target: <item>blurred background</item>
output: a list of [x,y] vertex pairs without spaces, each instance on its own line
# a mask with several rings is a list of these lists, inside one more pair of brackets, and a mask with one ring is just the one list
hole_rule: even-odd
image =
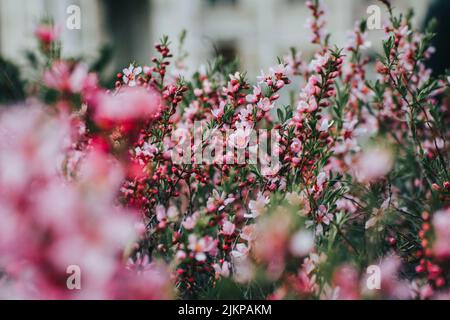
[[[110,71],[119,70],[134,60],[140,64],[147,64],[153,52],[152,44],[163,35],[169,35],[174,45],[180,33],[184,28],[188,32],[185,45],[186,51],[190,53],[186,64],[191,71],[220,53],[227,59],[239,57],[242,70],[248,70],[251,76],[276,63],[276,57],[286,54],[291,46],[296,46],[307,58],[311,53],[313,48],[309,43],[309,32],[304,27],[309,14],[303,0],[0,0],[0,55],[18,65],[24,62],[23,53],[28,49],[34,49],[33,28],[42,17],[52,17],[57,24],[65,27],[68,5],[78,5],[81,9],[81,30],[63,29],[63,55],[68,56],[82,56],[94,59],[104,45],[110,45],[112,57],[109,67]],[[356,20],[368,18],[367,9],[370,5],[376,4],[383,8],[381,20],[386,20],[387,16],[381,3],[375,0],[324,0],[327,9],[328,23],[327,30],[332,32],[331,43],[344,46],[348,31],[352,29]],[[414,22],[420,29],[431,16],[440,17],[443,49],[441,60],[448,60],[447,42],[449,29],[448,22],[450,0],[392,0],[395,10],[405,12],[409,8],[413,8],[416,14]],[[378,45],[383,31],[373,29],[369,34],[369,40]],[[435,68],[444,68],[436,61]]]

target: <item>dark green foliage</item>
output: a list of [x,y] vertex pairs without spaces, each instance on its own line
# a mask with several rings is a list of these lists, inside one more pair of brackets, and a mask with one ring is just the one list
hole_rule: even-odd
[[25,97],[24,81],[21,78],[20,72],[19,68],[12,63],[0,57],[0,104],[10,104],[22,101]]

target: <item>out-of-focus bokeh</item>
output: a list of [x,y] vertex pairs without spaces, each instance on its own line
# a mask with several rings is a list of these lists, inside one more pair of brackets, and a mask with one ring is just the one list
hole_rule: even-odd
[[[22,60],[23,52],[34,47],[33,28],[42,17],[52,17],[56,23],[62,26],[63,52],[65,56],[84,56],[94,59],[92,55],[107,44],[111,45],[113,56],[110,66],[114,70],[126,65],[132,61],[142,64],[147,63],[152,53],[152,44],[164,34],[169,35],[174,43],[183,29],[188,31],[185,48],[190,54],[186,61],[187,66],[192,70],[208,59],[220,54],[229,59],[239,57],[242,70],[249,70],[250,76],[259,73],[259,68],[266,68],[276,63],[276,57],[284,54],[293,46],[298,47],[306,57],[312,50],[309,40],[309,33],[305,27],[308,11],[303,0],[119,0],[0,0],[0,55],[19,64]],[[382,7],[381,22],[388,18],[380,1],[372,0],[326,0],[328,20],[328,30],[334,34],[330,42],[339,46],[344,46],[348,31],[353,28],[355,21],[368,18],[367,10],[372,4]],[[435,1],[435,10],[430,10],[433,4],[433,0],[395,0],[391,2],[398,11],[405,12],[407,8],[413,8],[416,14],[414,22],[420,29],[428,19],[435,14],[444,24],[442,33],[447,30],[445,11],[448,15],[449,0]],[[81,9],[81,30],[69,30],[65,26],[68,15],[67,8],[71,5],[78,5]],[[369,36],[376,44],[383,33],[378,30],[371,30]],[[448,54],[446,50],[438,51],[442,54]]]

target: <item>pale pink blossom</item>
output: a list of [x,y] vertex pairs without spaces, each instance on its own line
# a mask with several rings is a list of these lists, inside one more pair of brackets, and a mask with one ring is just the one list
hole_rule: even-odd
[[221,264],[223,265],[215,264],[213,265],[214,271],[215,269],[216,277],[217,279],[221,277],[221,276],[227,278],[230,276],[230,272],[231,266],[229,262],[227,261],[225,261]]
[[358,180],[365,183],[382,178],[388,174],[391,171],[394,161],[392,153],[388,149],[379,147],[375,147],[363,152],[356,165],[355,169]]
[[137,67],[132,64],[129,64],[131,65],[127,68],[123,69],[123,75],[124,73],[123,82],[126,84],[131,87],[135,87],[137,84],[137,80],[138,76],[142,73],[143,70],[142,67],[138,66]]
[[257,197],[256,200],[250,200],[249,205],[250,213],[245,215],[246,218],[255,218],[259,216],[265,212],[266,208],[266,207],[270,202],[269,198],[265,196],[260,192]]
[[208,258],[206,254],[216,255],[217,251],[217,240],[215,240],[211,237],[207,236],[202,238],[198,238],[195,234],[189,234],[189,243],[188,248],[193,252],[194,256],[197,261],[204,261]]
[[228,236],[232,235],[235,231],[236,227],[233,223],[227,220],[223,222],[222,228],[222,232],[223,234]]

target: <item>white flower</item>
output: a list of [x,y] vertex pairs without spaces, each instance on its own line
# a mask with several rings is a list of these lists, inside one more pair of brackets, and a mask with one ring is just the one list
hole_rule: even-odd
[[250,141],[250,137],[252,130],[251,128],[237,128],[229,137],[228,139],[228,143],[230,147],[238,149],[245,149]]
[[224,115],[225,105],[226,107],[226,102],[222,101],[217,108],[213,108],[211,111],[211,112],[215,119],[219,119]]
[[216,273],[216,277],[218,278],[218,277],[222,276],[226,278],[230,276],[230,263],[226,261],[224,261],[221,267],[219,264],[214,264],[213,266]]
[[261,94],[261,88],[257,86],[254,86],[253,89],[253,94],[250,94],[246,96],[246,101],[250,103],[254,103],[258,102],[259,98]]
[[139,67],[135,67],[133,64],[129,64],[131,65],[127,68],[123,69],[124,76],[123,81],[126,84],[131,87],[133,87],[137,85],[136,79],[142,72],[142,67],[138,66]]
[[250,104],[245,107],[247,108],[242,108],[240,111],[238,116],[240,121],[244,123],[245,123],[249,121],[249,117],[250,118],[250,120],[253,113],[253,106]]
[[323,186],[324,184],[327,180],[328,179],[326,174],[325,172],[321,172],[317,177],[317,185],[319,186]]
[[311,232],[303,230],[300,230],[292,237],[290,247],[291,252],[294,256],[301,257],[306,255],[310,253],[314,246],[314,236]]
[[195,254],[195,259],[198,261],[205,261],[207,257],[205,253],[210,253],[211,255],[215,255],[217,247],[217,243],[211,238],[213,237],[205,237],[198,239],[196,235],[195,234],[191,234],[188,238],[189,243],[188,248],[190,250]]
[[259,193],[256,200],[251,200],[249,203],[249,208],[251,212],[251,214],[247,214],[243,217],[248,218],[255,218],[259,216],[263,213],[265,212],[265,208],[268,203],[270,202],[269,198],[264,196],[260,191]]
[[238,243],[235,248],[236,249],[231,252],[231,256],[235,259],[245,259],[247,256],[249,252],[249,248],[243,243]]
[[274,67],[269,68],[269,72],[270,74],[275,76],[284,75],[287,73],[287,67],[285,66],[286,65],[280,64]]
[[168,219],[172,221],[176,219],[178,217],[179,213],[176,207],[172,206],[166,209],[164,206],[160,205],[159,204],[156,208],[156,212],[157,220],[160,221],[160,222],[165,220]]
[[328,119],[324,119],[321,123],[319,127],[319,131],[321,132],[325,132],[328,131],[328,130],[330,126]]
[[310,253],[309,257],[305,258],[304,262],[302,266],[302,267],[308,275],[309,274],[316,269],[316,267],[327,260],[327,258],[326,254],[322,253],[319,255],[315,253]]
[[271,80],[271,75],[265,74],[263,70],[261,70],[261,75],[259,76],[257,76],[257,80],[259,84],[263,83],[267,81]]
[[230,74],[229,77],[231,81],[240,81],[241,79],[241,74],[239,72],[235,72],[235,74]]
[[388,209],[391,199],[389,198],[385,200],[379,209],[373,209],[372,213],[372,217],[368,220],[366,221],[365,228],[366,230],[371,228],[378,224],[378,223],[384,216],[385,211]]
[[268,163],[266,164],[262,164],[261,167],[261,172],[262,176],[267,177],[265,178],[271,177],[275,177],[278,173],[280,171],[281,167],[279,163]]
[[332,222],[333,216],[324,205],[320,205],[318,209],[318,211],[315,217],[315,221],[310,220],[306,221],[305,226],[309,228],[315,226],[316,230],[316,235],[318,236],[323,234],[323,225],[328,225]]
[[221,211],[228,205],[234,202],[235,198],[231,193],[227,198],[225,192],[222,192],[220,195],[218,191],[214,189],[213,192],[212,197],[209,197],[207,202],[207,206],[208,210],[213,211],[216,209],[216,204],[220,204],[218,210]]
[[262,110],[266,112],[272,109],[273,109],[274,105],[270,100],[270,99],[266,97],[264,98],[258,102],[257,106]]

